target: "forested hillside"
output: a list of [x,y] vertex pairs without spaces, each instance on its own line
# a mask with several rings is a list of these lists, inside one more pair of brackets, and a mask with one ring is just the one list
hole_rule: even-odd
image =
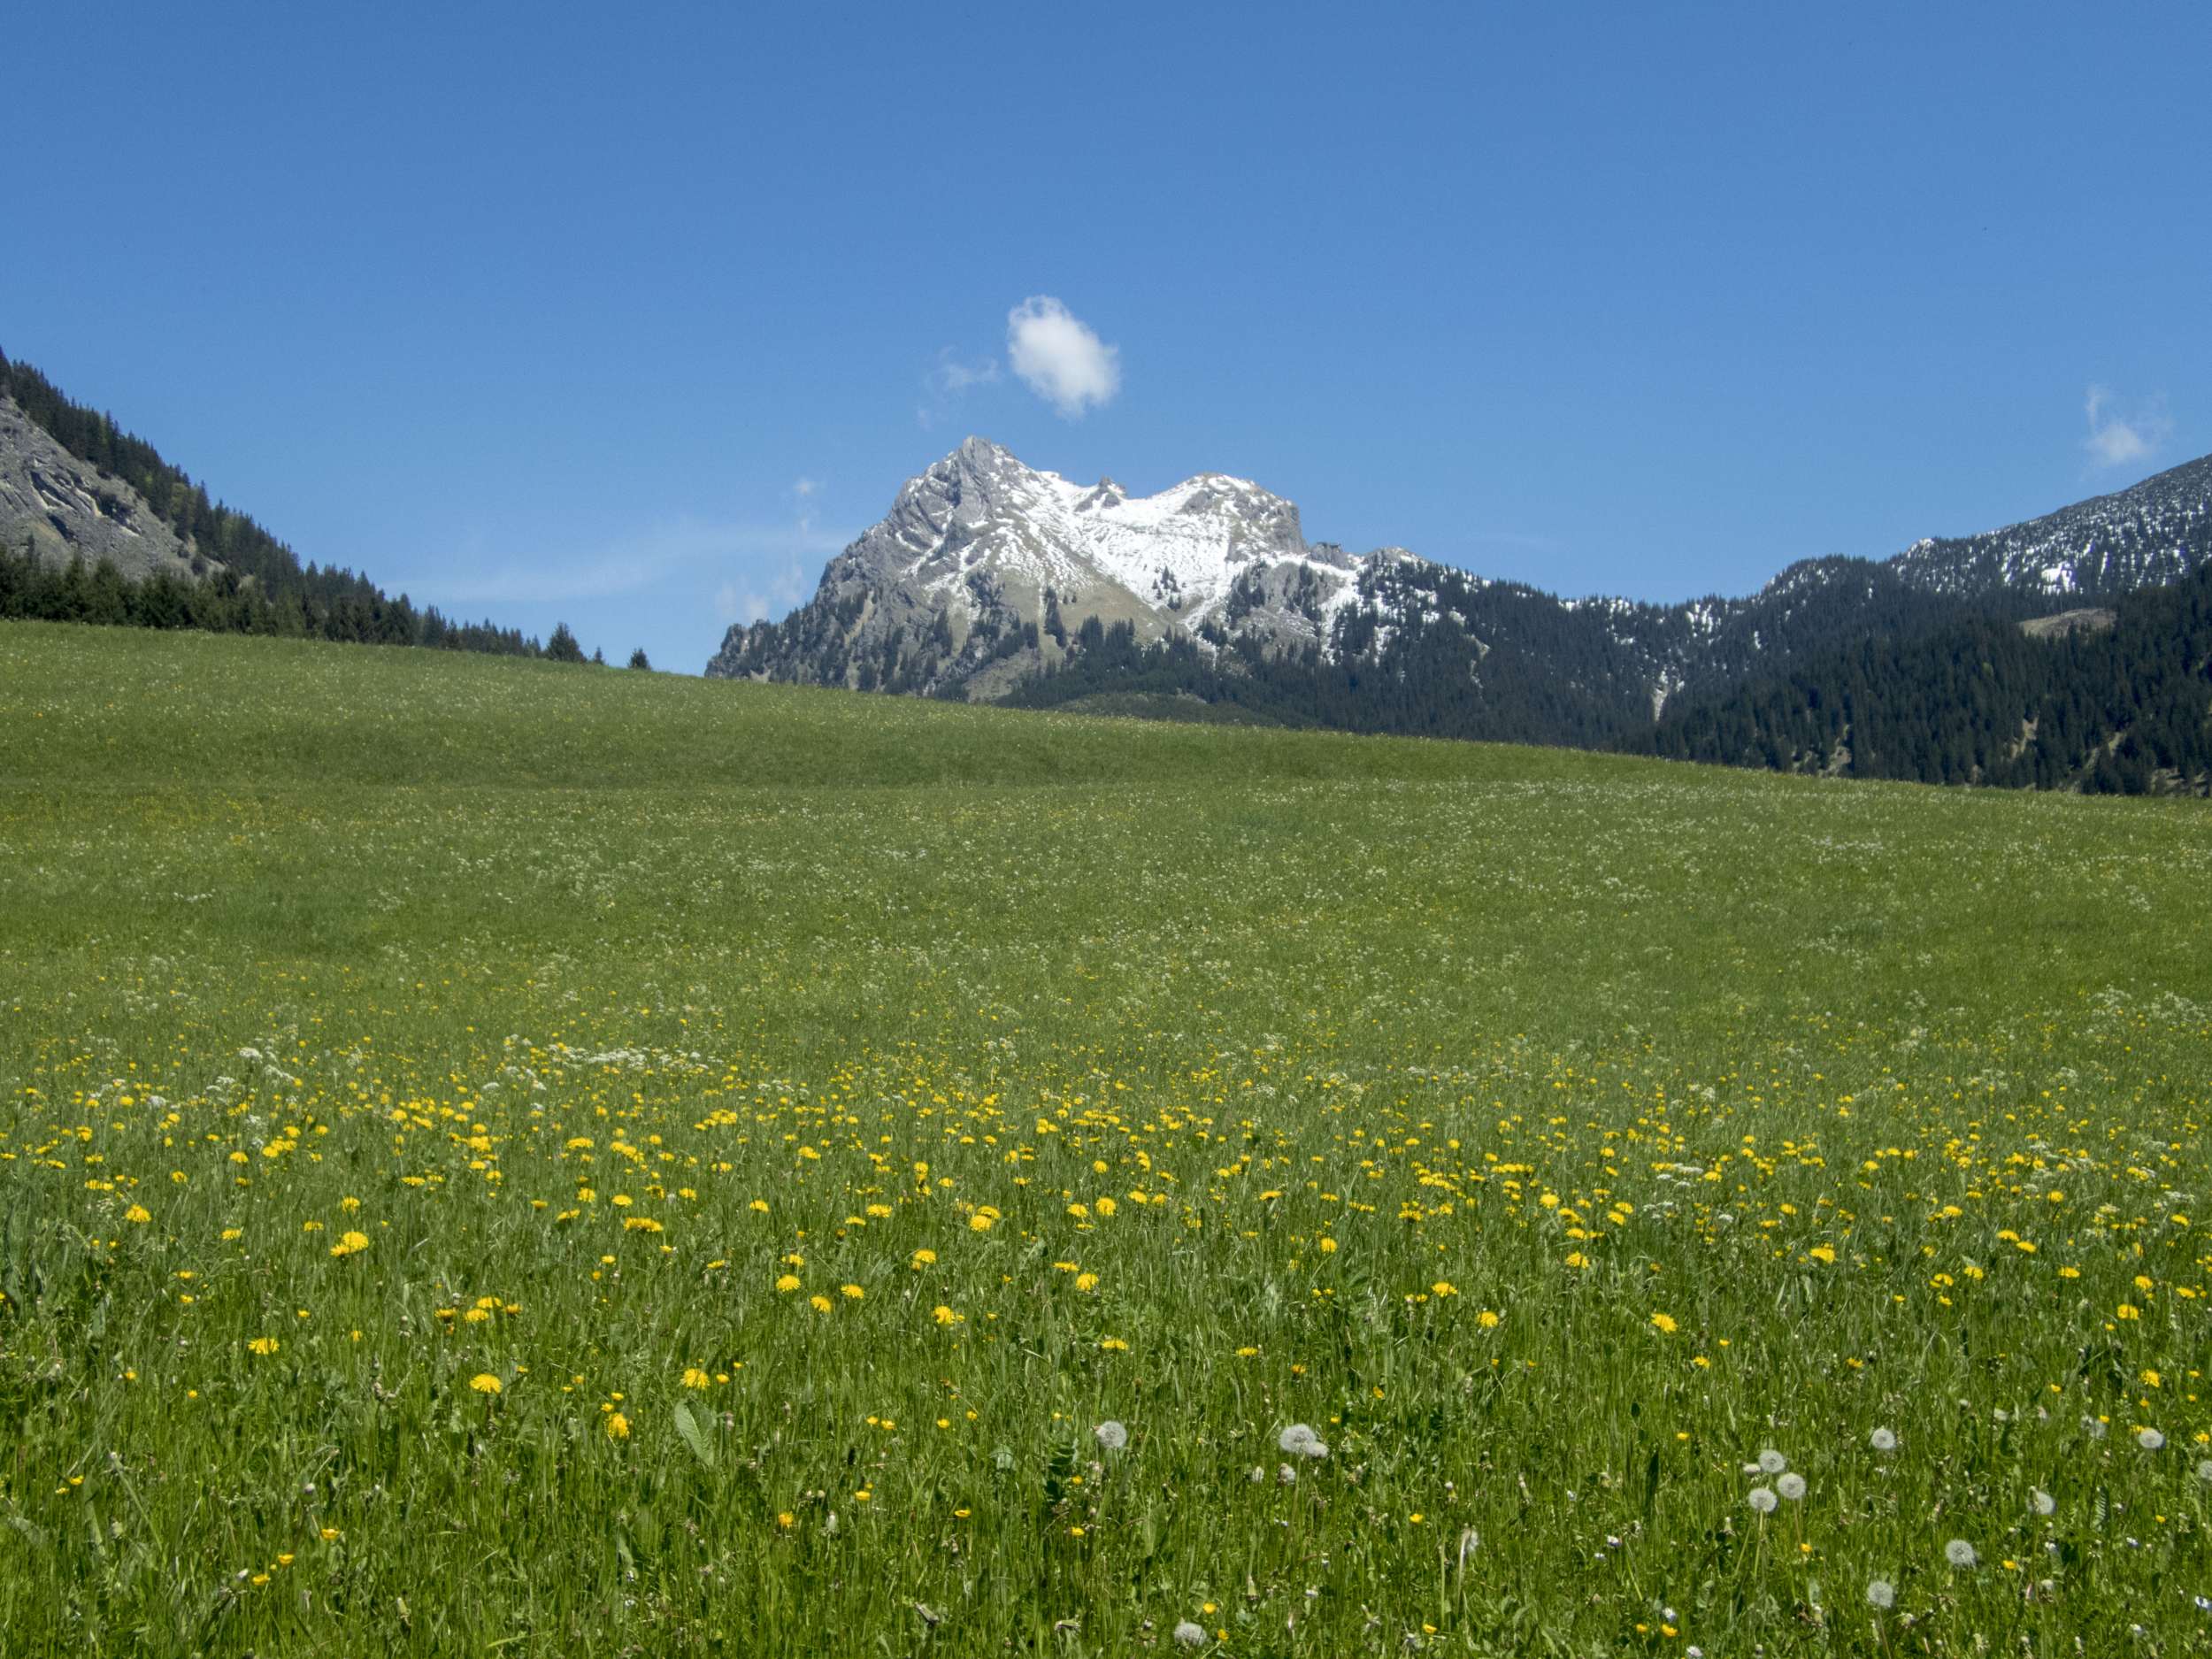
[[2170,588],[2148,588],[2117,597],[2108,611],[2082,612],[2054,627],[1980,616],[1915,632],[1870,636],[1848,648],[1826,650],[1724,692],[1671,706],[1647,738],[1628,747],[1675,758],[1859,777],[2131,793],[2204,793],[2212,779],[2212,565]]
[[1002,699],[1013,706],[1052,708],[1125,693],[1229,706],[1275,724],[1365,732],[1604,748],[1648,725],[1651,711],[1643,644],[1620,637],[1594,614],[1565,610],[1548,595],[1431,566],[1392,576],[1387,611],[1370,600],[1337,616],[1326,647],[1272,649],[1261,639],[1211,627],[1146,645],[1125,621],[1104,627],[1093,617],[1068,636],[1065,656]]
[[110,415],[70,400],[36,368],[0,353],[0,396],[12,399],[28,419],[71,455],[131,488],[189,547],[193,580],[179,580],[164,572],[139,581],[90,561],[74,568],[39,559],[26,542],[0,537],[0,617],[282,634],[352,642],[419,645],[525,656],[544,655],[549,648],[515,629],[448,619],[434,607],[418,609],[405,595],[388,595],[365,575],[306,562],[249,516],[212,499],[204,486],[164,459],[151,443],[119,427]]

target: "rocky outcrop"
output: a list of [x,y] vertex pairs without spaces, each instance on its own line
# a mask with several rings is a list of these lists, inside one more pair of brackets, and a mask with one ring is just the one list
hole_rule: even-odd
[[40,562],[61,565],[80,556],[89,565],[110,560],[127,579],[142,580],[163,570],[184,578],[196,574],[193,549],[155,514],[135,489],[71,455],[35,423],[12,399],[0,393],[0,543],[18,551],[27,544]]

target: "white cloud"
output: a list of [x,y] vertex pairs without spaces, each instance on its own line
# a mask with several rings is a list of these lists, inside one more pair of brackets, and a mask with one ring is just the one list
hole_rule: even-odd
[[805,572],[796,559],[791,559],[764,580],[757,580],[742,585],[735,581],[724,582],[716,593],[714,603],[718,621],[726,626],[733,622],[753,623],[794,610],[807,595]]
[[2170,434],[2172,423],[2161,399],[2123,414],[2115,408],[2112,394],[2103,386],[2091,385],[2085,398],[2088,433],[2083,442],[2094,465],[2106,468],[2119,467],[2142,461],[2154,452]]
[[1008,316],[1008,351],[1013,371],[1033,390],[1050,403],[1064,418],[1075,419],[1090,407],[1104,405],[1119,391],[1118,347],[1104,344],[1092,329],[1077,318],[1056,298],[1038,295],[1012,308]]
[[951,412],[953,404],[972,387],[995,384],[1000,380],[1000,366],[994,357],[972,362],[960,359],[953,347],[941,348],[936,363],[923,380],[927,400],[917,408],[917,421],[926,431]]
[[817,530],[809,512],[795,522],[766,523],[675,518],[602,547],[553,559],[516,559],[473,565],[455,560],[436,574],[400,584],[418,600],[442,606],[570,602],[613,599],[733,565],[759,572],[749,580],[764,603],[784,597],[787,609],[804,595],[803,565],[837,553],[851,538],[841,532]]

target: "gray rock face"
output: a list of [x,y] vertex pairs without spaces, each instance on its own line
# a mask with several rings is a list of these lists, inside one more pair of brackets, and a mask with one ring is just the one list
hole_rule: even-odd
[[129,580],[142,580],[161,570],[186,579],[193,577],[192,549],[159,519],[135,490],[119,479],[104,476],[60,447],[9,397],[0,394],[0,544],[19,551],[27,543],[40,562],[61,566],[80,555],[89,566],[107,558]]

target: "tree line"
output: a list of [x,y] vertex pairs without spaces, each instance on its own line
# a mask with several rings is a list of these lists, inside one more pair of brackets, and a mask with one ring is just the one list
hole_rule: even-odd
[[[204,487],[165,460],[150,442],[119,428],[110,415],[70,400],[35,367],[0,354],[0,389],[65,450],[104,475],[128,484],[192,550],[191,581],[165,572],[134,581],[105,561],[48,567],[35,557],[27,541],[20,554],[0,546],[0,617],[421,647],[583,663],[587,654],[564,622],[546,642],[490,621],[455,621],[434,607],[417,608],[405,594],[391,597],[365,576],[341,567],[303,564],[293,550],[246,515],[211,499]],[[632,654],[631,667],[650,667],[641,649]]]

